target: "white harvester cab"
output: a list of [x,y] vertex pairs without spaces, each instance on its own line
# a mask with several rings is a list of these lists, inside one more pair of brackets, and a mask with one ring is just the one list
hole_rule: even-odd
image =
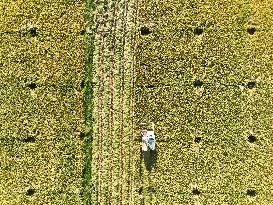
[[146,124],[143,123],[142,125],[144,125],[144,126],[141,131],[142,141],[142,150],[145,151],[150,151],[150,150],[154,151],[155,149],[155,140],[154,127],[154,123],[150,123]]

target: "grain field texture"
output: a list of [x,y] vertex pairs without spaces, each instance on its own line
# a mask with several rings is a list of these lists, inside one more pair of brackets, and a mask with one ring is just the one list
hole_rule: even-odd
[[71,204],[78,205],[82,204],[82,188],[83,178],[82,174],[84,158],[83,146],[84,120],[83,97],[81,85],[84,75],[84,37],[81,32],[84,27],[84,11],[85,5],[84,1],[73,0],[62,0],[58,1],[50,0],[45,1],[29,0],[23,1],[8,0],[0,2],[0,63],[1,67],[0,76],[1,85],[0,90],[0,118],[1,122],[0,137],[0,205],[25,205],[30,204],[37,205],[52,204],[67,205]]
[[149,171],[146,164],[142,162],[144,204],[154,204],[158,205],[173,204],[243,204],[273,204],[272,185],[273,172],[269,169],[273,161],[272,132],[272,68],[272,33],[271,22],[273,5],[271,1],[212,1],[140,0],[138,8],[138,21],[143,31],[137,43],[136,56],[136,101],[135,118],[140,121],[154,121],[156,129],[157,151],[153,168]]

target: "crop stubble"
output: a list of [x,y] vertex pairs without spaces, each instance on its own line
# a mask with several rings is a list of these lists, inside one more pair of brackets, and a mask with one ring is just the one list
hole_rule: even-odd
[[[104,2],[96,2],[96,7],[94,19],[94,27],[96,28],[95,37],[95,50],[94,59],[93,80],[98,83],[98,87],[94,87],[94,107],[93,111],[94,117],[94,141],[93,146],[94,148],[92,156],[93,160],[92,173],[93,188],[92,197],[96,202],[103,204],[109,201],[113,204],[121,203],[125,204],[129,203],[134,205],[134,199],[133,195],[134,187],[134,178],[133,174],[137,145],[134,144],[132,135],[133,111],[132,109],[133,101],[132,97],[133,93],[132,89],[134,81],[133,77],[132,46],[131,44],[134,36],[132,23],[134,19],[132,13],[135,10],[127,8],[133,6],[135,2],[123,1],[106,1]],[[128,26],[128,19],[132,22]]]

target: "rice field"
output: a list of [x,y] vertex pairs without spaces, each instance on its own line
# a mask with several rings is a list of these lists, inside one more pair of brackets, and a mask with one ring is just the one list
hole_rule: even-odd
[[[199,1],[143,1],[136,1],[131,10],[137,9],[133,21],[128,20],[128,32],[133,31],[135,40],[127,50],[133,52],[133,71],[130,65],[123,67],[123,58],[130,63],[125,54],[126,50],[120,49],[115,31],[116,22],[122,21],[115,9],[117,4],[113,2],[112,7],[104,3],[99,4],[95,13],[94,63],[93,72],[94,83],[99,83],[94,89],[92,175],[93,188],[92,197],[94,204],[266,204],[272,204],[272,174],[269,167],[272,162],[271,115],[271,73],[270,69],[272,52],[268,45],[271,41],[270,14],[270,2],[244,2],[240,1],[226,2],[211,1],[207,2]],[[144,122],[154,122],[157,142],[155,153],[141,155],[141,145],[137,143],[140,136],[139,125]],[[133,97],[128,112],[123,105],[124,87],[130,91],[126,94]],[[133,134],[124,133],[121,124],[127,125],[122,116],[128,116],[132,123],[129,127]],[[122,82],[124,73],[128,73],[128,81]],[[99,19],[95,16],[104,9]],[[122,35],[127,43],[126,32]],[[126,8],[122,14],[126,16]],[[121,51],[114,56],[116,50]],[[134,84],[129,84],[132,79]]]
[[84,14],[85,5],[83,1],[37,1],[33,0],[21,1],[6,0],[0,2],[0,61],[1,67],[0,78],[1,82],[0,91],[0,112],[1,126],[0,143],[1,173],[0,177],[1,185],[0,204],[4,205],[45,204],[82,204],[84,153],[83,147],[84,143],[84,119],[83,94],[81,85],[84,77],[84,36],[82,32],[84,25]]
[[271,110],[272,86],[271,60],[272,50],[270,43],[272,39],[272,30],[269,23],[272,4],[268,1],[206,1],[156,1],[140,1],[138,19],[140,23],[140,36],[136,53],[138,63],[136,67],[136,118],[140,121],[153,121],[156,127],[157,151],[152,168],[142,163],[143,175],[142,173],[144,204],[272,204],[272,173],[269,168],[272,163],[272,114]]
[[[271,1],[219,1],[135,0],[104,0],[62,0],[58,1],[18,0],[9,0],[0,2],[0,80],[0,117],[1,121],[0,144],[1,190],[0,205],[36,204],[85,205],[95,204],[166,205],[200,204],[268,205],[273,204],[273,193],[271,189],[273,180],[271,166],[273,162],[272,131],[272,47],[270,43],[273,37],[271,26],[273,5]],[[155,123],[156,151],[151,153],[142,153],[140,136],[141,124],[150,122]]]

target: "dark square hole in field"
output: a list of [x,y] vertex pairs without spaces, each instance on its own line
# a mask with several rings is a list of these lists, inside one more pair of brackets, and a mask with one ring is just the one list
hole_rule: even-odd
[[21,141],[25,142],[30,143],[36,142],[34,141],[36,140],[35,137],[31,136],[28,136],[22,139],[24,140]]
[[228,152],[224,151],[223,154],[224,156],[228,156],[229,155]]
[[30,35],[33,37],[37,36],[37,28],[35,27],[31,27],[29,30]]
[[249,135],[247,140],[251,143],[253,143],[257,140],[256,136],[252,135]]
[[155,88],[157,86],[153,84],[149,84],[145,87],[150,88]]
[[34,89],[37,88],[37,84],[33,82],[30,83],[26,86],[30,88],[30,89]]
[[143,194],[143,186],[141,186],[138,190],[138,194],[140,195]]
[[26,192],[27,197],[28,196],[32,196],[35,192],[36,191],[32,188],[28,188]]
[[79,136],[81,140],[83,140],[85,136],[85,133],[84,132],[80,132]]
[[194,34],[196,35],[200,35],[203,34],[204,30],[204,29],[200,27],[196,27],[194,30]]
[[85,86],[85,80],[82,80],[80,84],[81,89],[83,89]]
[[247,88],[252,89],[256,87],[256,83],[253,81],[247,83]]
[[84,30],[86,29],[84,29],[80,31],[80,35],[84,35],[86,31]]
[[252,35],[256,32],[256,28],[254,26],[250,26],[247,28],[247,32],[251,35]]
[[195,143],[200,143],[201,141],[201,137],[195,137],[194,140]]
[[155,189],[153,187],[149,186],[147,191],[150,193],[155,193]]
[[257,194],[255,190],[251,189],[247,190],[246,194],[249,196],[253,197],[257,195],[255,194]]
[[104,5],[103,8],[105,12],[108,10],[108,6],[106,5]]
[[194,195],[200,195],[201,193],[197,188],[193,188],[192,193]]
[[204,83],[199,80],[195,80],[194,83],[194,87],[199,88],[203,85],[203,84]]
[[141,35],[149,35],[151,32],[149,28],[145,26],[144,26],[140,28],[140,31]]

